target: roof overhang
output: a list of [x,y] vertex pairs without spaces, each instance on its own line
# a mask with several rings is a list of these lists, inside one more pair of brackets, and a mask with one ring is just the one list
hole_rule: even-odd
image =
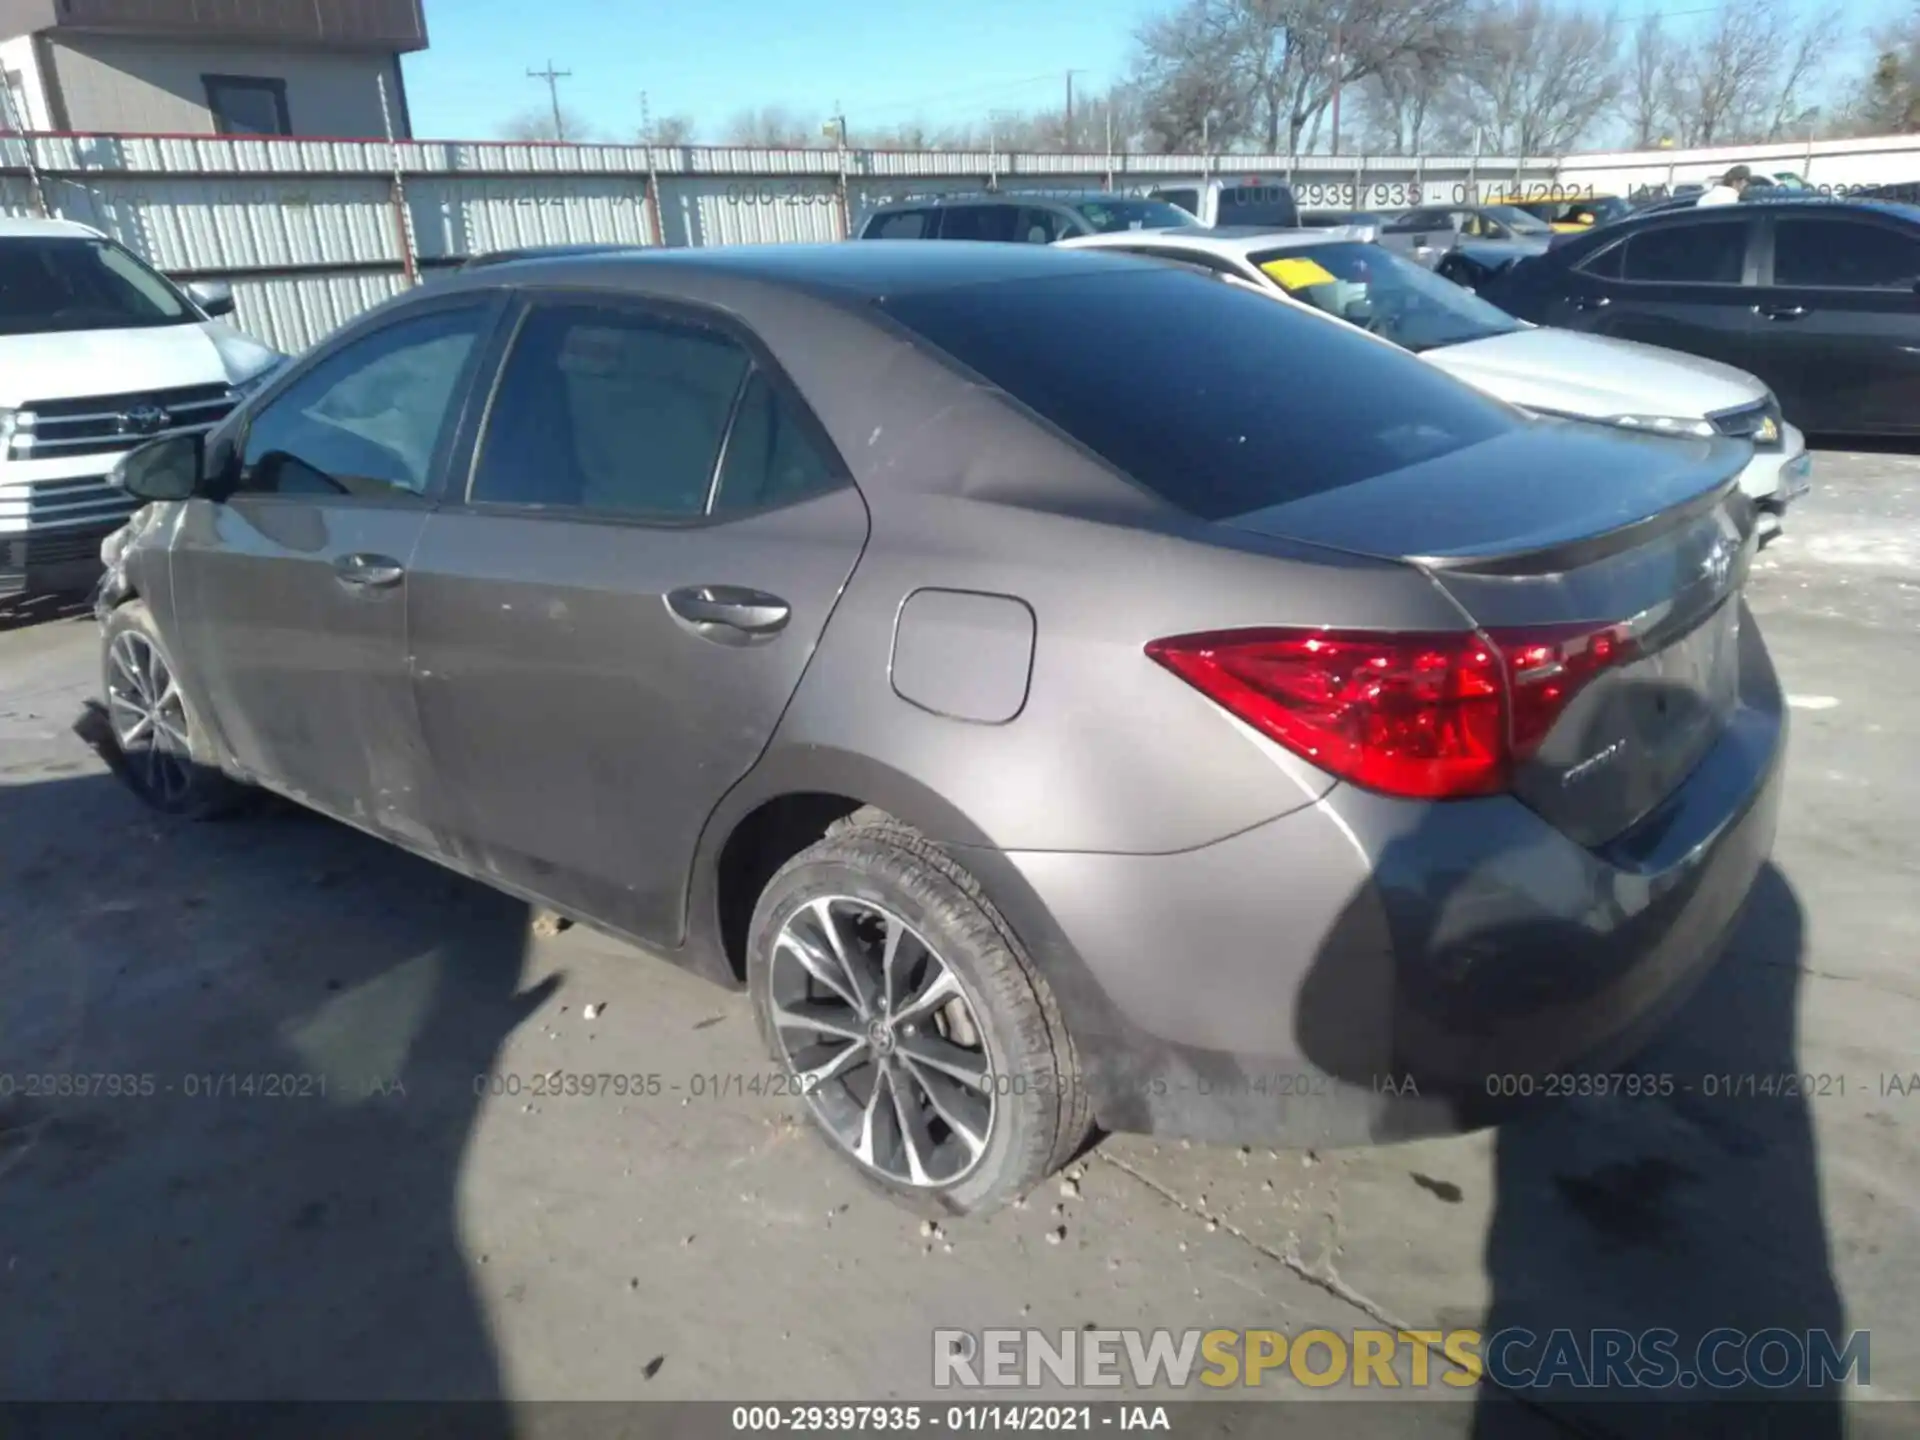
[[245,42],[298,48],[372,50],[403,52],[423,50],[428,44],[422,0],[304,0],[298,4],[264,5],[225,0],[0,0],[0,40],[26,34],[105,34],[177,41]]

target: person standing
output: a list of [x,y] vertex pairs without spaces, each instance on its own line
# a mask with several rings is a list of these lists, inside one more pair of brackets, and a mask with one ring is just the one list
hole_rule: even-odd
[[1728,170],[1718,183],[1704,192],[1696,203],[1701,206],[1734,203],[1740,201],[1752,178],[1750,167],[1743,165],[1736,165]]

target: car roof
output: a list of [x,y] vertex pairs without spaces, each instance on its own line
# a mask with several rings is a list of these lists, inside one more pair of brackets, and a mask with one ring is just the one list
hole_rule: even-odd
[[1141,244],[1239,259],[1255,251],[1352,240],[1348,227],[1274,229],[1270,227],[1215,227],[1182,226],[1164,229],[1111,232],[1059,241],[1052,249],[1128,249]]
[[468,269],[530,259],[558,258],[567,256],[615,253],[640,248],[639,244],[603,243],[575,243],[525,247],[484,253],[470,257],[460,268]]
[[[1096,273],[1143,263],[1123,256],[1074,255],[1057,246],[960,241],[879,239],[855,243],[757,244],[705,247],[618,247],[597,252],[533,256],[479,268],[488,277],[508,268],[525,269],[516,280],[567,282],[587,279],[616,288],[624,275],[637,291],[656,291],[660,279],[676,274],[702,278],[706,290],[717,280],[830,294],[842,300],[858,301],[961,286]],[[476,273],[463,267],[460,276]]]
[[69,220],[20,217],[16,218],[0,217],[0,238],[65,236],[99,238],[99,232],[88,226]]

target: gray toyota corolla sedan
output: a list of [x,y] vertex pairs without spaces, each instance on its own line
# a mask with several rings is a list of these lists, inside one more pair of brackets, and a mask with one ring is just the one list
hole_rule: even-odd
[[1022,1193],[1102,1128],[1307,1145],[1391,1139],[1484,1121],[1487,1102],[1530,1078],[1620,1063],[1709,966],[1770,847],[1787,720],[1766,648],[1741,596],[1755,539],[1741,441],[1650,438],[1524,416],[1384,342],[1205,276],[1129,257],[1027,246],[883,242],[543,258],[479,267],[374,310],[292,365],[211,434],[159,440],[125,459],[120,483],[148,501],[99,596],[107,703],[133,785],[165,811],[208,817],[258,785],[749,991],[771,1052],[825,1138],[896,1195],[972,1213]]

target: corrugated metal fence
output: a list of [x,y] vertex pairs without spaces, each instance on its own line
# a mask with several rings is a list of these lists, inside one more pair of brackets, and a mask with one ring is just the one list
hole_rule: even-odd
[[306,347],[361,310],[411,285],[424,272],[488,251],[531,245],[598,241],[675,246],[843,239],[879,202],[978,189],[1144,192],[1152,186],[1253,172],[1290,176],[1304,205],[1342,208],[1448,202],[1521,179],[1545,186],[1557,162],[1487,158],[1069,155],[413,142],[37,134],[0,138],[0,214],[71,218],[109,233],[177,279],[224,278],[233,282],[242,327],[290,351]]
[[1304,207],[1344,209],[1458,202],[1515,184],[1543,190],[1557,181],[1606,192],[1712,173],[1735,161],[1797,168],[1809,180],[1843,185],[1913,177],[1906,167],[1920,161],[1920,136],[1695,151],[1555,157],[1341,157],[1031,154],[766,149],[88,135],[0,136],[0,214],[52,214],[95,225],[177,277],[230,279],[244,327],[287,349],[303,348],[361,310],[415,282],[421,273],[487,251],[536,244],[604,242],[675,246],[841,239],[859,226],[870,207],[889,200],[981,189],[1143,192],[1155,186],[1256,172],[1289,177]]

